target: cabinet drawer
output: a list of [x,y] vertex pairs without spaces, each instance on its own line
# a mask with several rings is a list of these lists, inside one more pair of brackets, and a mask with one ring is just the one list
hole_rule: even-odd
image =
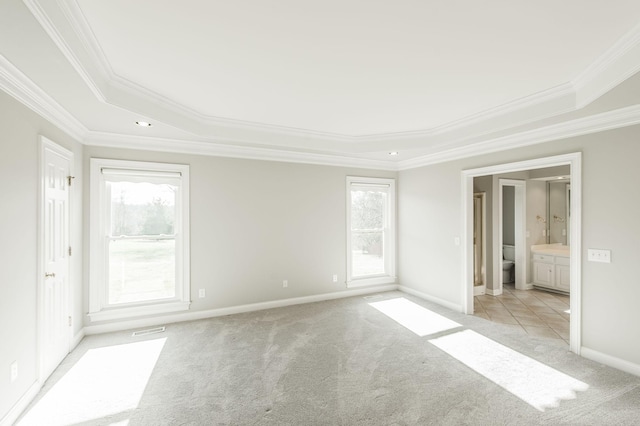
[[554,263],[554,256],[550,255],[548,255],[534,254],[533,259],[533,260],[537,262],[550,263]]
[[555,256],[555,263],[559,265],[570,265],[570,258],[566,257]]

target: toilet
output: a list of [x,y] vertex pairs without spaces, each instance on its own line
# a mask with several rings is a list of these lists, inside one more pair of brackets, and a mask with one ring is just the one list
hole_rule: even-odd
[[509,283],[514,282],[515,272],[515,246],[511,245],[503,245],[503,279],[503,283]]

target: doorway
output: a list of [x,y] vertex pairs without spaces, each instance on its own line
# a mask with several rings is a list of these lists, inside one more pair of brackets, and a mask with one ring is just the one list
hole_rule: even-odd
[[70,188],[72,176],[73,153],[45,138],[41,138],[40,160],[40,213],[39,250],[40,254],[38,282],[39,378],[43,383],[69,352],[72,339],[72,334],[70,311],[71,307],[70,274]]
[[[505,246],[513,246],[515,251],[514,262],[513,280],[516,289],[521,290],[529,289],[532,287],[527,285],[526,256],[526,182],[522,180],[508,179],[499,179],[499,187],[498,242],[495,246],[493,259],[494,259],[495,282],[500,284],[497,290],[493,295],[498,295],[503,293],[504,280],[503,265]],[[505,215],[507,199],[510,200],[512,214],[509,218]],[[511,197],[505,197],[506,193],[511,193]],[[511,232],[507,232],[507,227]],[[508,227],[506,223],[510,222]]]
[[571,213],[570,222],[570,268],[570,328],[569,349],[576,354],[580,354],[581,342],[581,228],[581,153],[568,154],[510,163],[462,171],[462,190],[463,220],[462,235],[463,271],[461,284],[462,288],[462,304],[465,314],[473,314],[473,286],[474,282],[473,247],[473,178],[477,177],[532,170],[557,166],[570,166],[571,193],[570,206]]

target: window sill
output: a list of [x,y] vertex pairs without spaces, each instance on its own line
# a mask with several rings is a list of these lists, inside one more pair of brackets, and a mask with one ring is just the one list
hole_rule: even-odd
[[169,302],[135,306],[115,308],[106,308],[100,311],[89,313],[88,315],[92,322],[125,319],[142,316],[155,315],[189,310],[191,301],[179,301],[177,302]]
[[353,279],[347,282],[347,288],[352,288],[359,287],[380,285],[387,284],[396,284],[398,278],[394,276],[379,276],[377,277],[373,277],[358,279]]

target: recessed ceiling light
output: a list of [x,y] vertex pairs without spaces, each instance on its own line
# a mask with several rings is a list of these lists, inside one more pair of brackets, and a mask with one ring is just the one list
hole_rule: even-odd
[[151,123],[143,121],[137,121],[135,122],[138,126],[145,127],[151,127]]
[[391,156],[397,156],[399,153],[396,151],[391,152],[387,153]]

